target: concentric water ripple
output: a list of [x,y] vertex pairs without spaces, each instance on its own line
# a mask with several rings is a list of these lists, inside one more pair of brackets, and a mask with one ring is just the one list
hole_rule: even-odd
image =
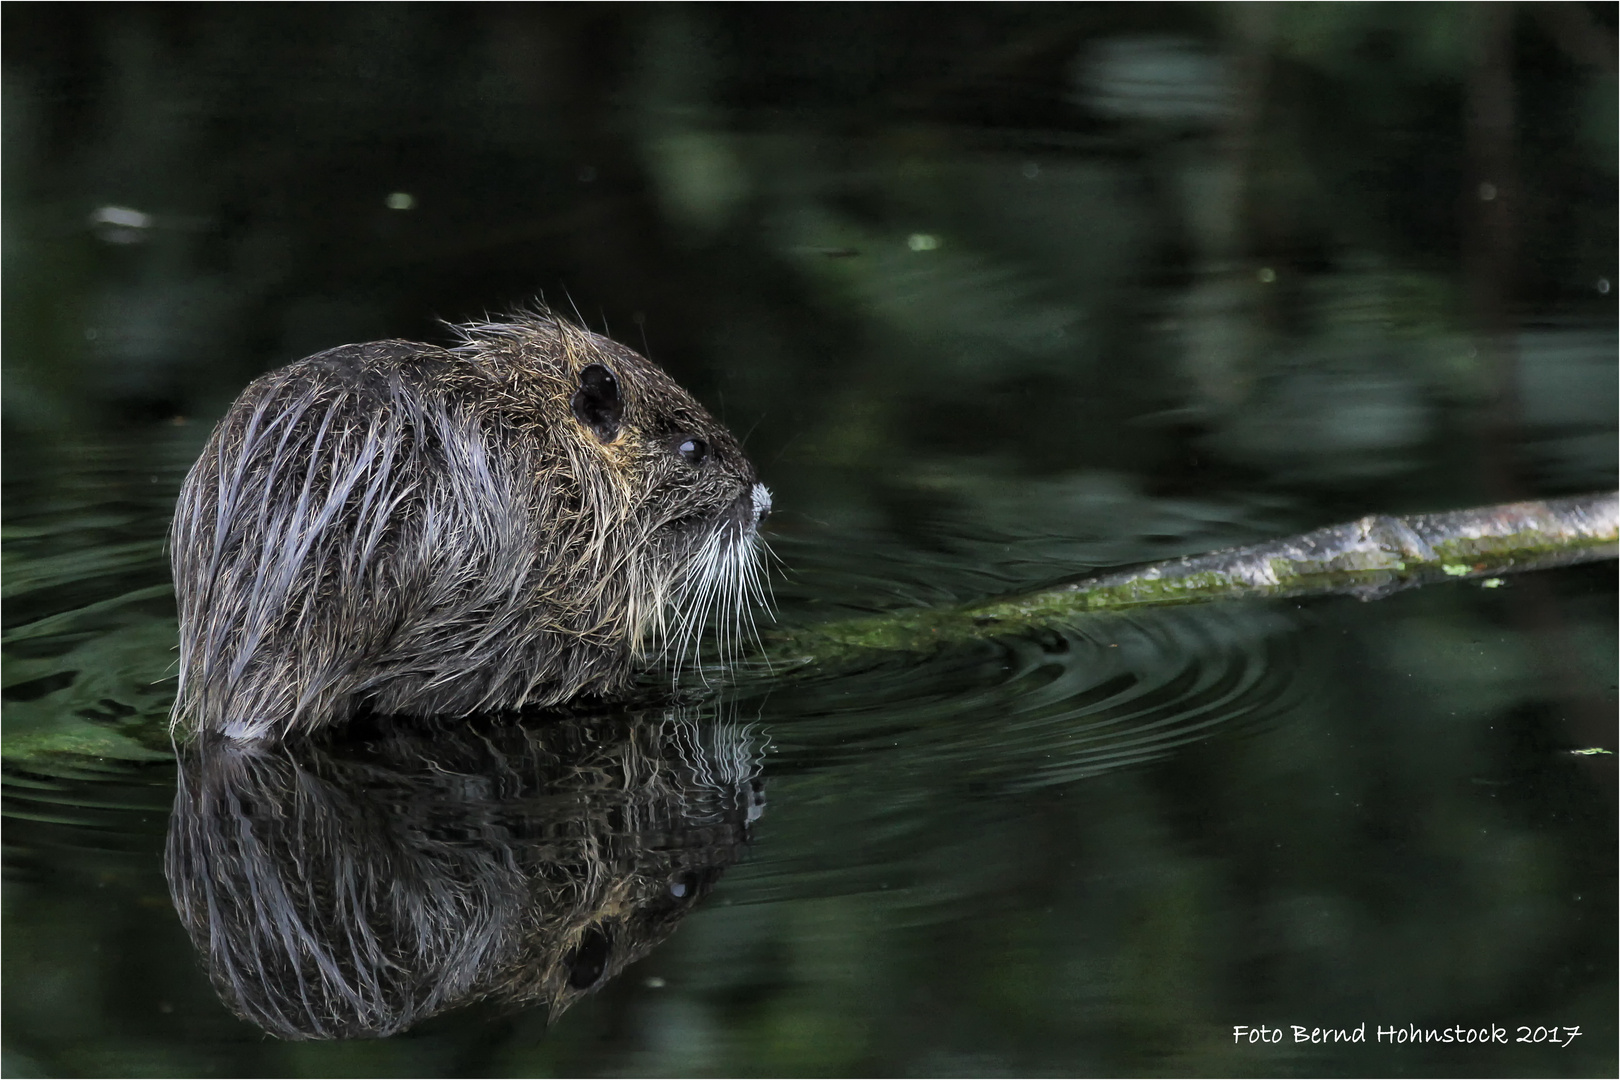
[[[858,664],[803,668],[737,686],[743,714],[763,716],[776,744],[766,768],[779,823],[814,817],[821,842],[772,853],[769,822],[761,840],[770,857],[739,874],[739,900],[766,901],[789,896],[836,896],[877,891],[918,919],[994,886],[994,852],[956,851],[964,821],[1005,816],[1026,800],[1086,798],[1086,787],[1145,765],[1218,737],[1247,736],[1283,721],[1318,681],[1312,621],[1294,605],[1235,604],[1172,608],[1088,618],[1030,635],[980,642],[924,658],[911,655],[869,656]],[[919,873],[937,883],[919,894],[906,884]],[[964,869],[943,873],[950,886],[939,885],[941,861]]]
[[1297,615],[1258,604],[1176,608],[1131,615],[1097,617],[1030,636],[979,643],[924,659],[909,655],[875,656],[860,665],[801,669],[776,680],[761,709],[784,746],[782,768],[816,768],[889,746],[970,771],[997,774],[1015,789],[1064,782],[1161,756],[1172,748],[1273,716],[1301,693],[1304,671],[1296,637]]

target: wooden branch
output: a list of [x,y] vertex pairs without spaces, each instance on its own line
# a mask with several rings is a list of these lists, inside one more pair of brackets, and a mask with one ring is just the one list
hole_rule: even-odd
[[1290,538],[1115,571],[1040,591],[948,608],[907,610],[871,617],[825,623],[781,633],[767,644],[771,663],[815,663],[871,651],[926,653],[954,643],[1026,632],[1089,613],[1242,598],[1350,594],[1369,601],[1408,588],[1453,579],[1482,578],[1616,557],[1620,520],[1620,492],[1405,517],[1375,515]]

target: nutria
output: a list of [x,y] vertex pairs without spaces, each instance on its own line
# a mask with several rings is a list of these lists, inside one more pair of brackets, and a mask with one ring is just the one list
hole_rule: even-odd
[[735,439],[659,368],[627,348],[545,313],[454,329],[460,341],[449,349],[399,340],[340,346],[272,372],[252,383],[226,413],[183,484],[170,537],[180,628],[179,691],[171,720],[178,728],[252,738],[316,730],[358,710],[432,717],[555,705],[577,696],[621,693],[656,643],[673,639],[678,661],[717,607],[725,643],[732,643],[758,587],[758,528],[771,500]]
[[749,726],[676,707],[637,715],[557,716],[535,725],[494,714],[413,724],[350,724],[339,737],[241,741],[206,733],[183,746],[164,866],[176,908],[222,1000],[232,1011],[282,1039],[386,1037],[441,1011],[482,999],[511,1006],[542,1005],[555,1017],[664,941],[741,856],[765,804],[760,772],[763,744]]

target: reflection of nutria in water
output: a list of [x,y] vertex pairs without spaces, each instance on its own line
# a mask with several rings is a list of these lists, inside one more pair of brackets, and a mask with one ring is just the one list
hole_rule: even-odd
[[711,608],[719,607],[723,645],[734,641],[749,593],[757,593],[757,526],[771,502],[736,441],[660,369],[626,348],[546,315],[460,329],[462,344],[450,350],[396,340],[336,348],[270,373],[249,385],[222,421],[183,485],[171,534],[171,554],[180,614],[180,690],[172,716],[180,727],[247,738],[316,730],[365,706],[381,713],[438,716],[553,704],[581,695],[619,692],[674,613],[678,652],[692,647]]
[[661,942],[740,854],[764,802],[758,772],[760,746],[745,727],[686,720],[563,719],[529,727],[476,718],[414,731],[403,724],[367,740],[323,746],[303,739],[245,742],[206,734],[184,749],[165,866],[176,908],[225,1003],[238,1015],[285,1039],[385,1036],[452,1006],[481,999],[549,1006],[553,1017]]

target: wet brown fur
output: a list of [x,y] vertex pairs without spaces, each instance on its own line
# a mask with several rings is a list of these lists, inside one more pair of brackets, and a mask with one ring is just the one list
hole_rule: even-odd
[[[416,715],[463,715],[478,710],[550,706],[583,694],[617,694],[663,631],[670,611],[689,637],[716,601],[735,619],[754,583],[757,525],[770,500],[735,440],[662,370],[623,346],[544,314],[457,329],[462,343],[450,349],[391,340],[330,350],[265,375],[247,388],[220,424],[184,483],[171,533],[171,556],[180,611],[180,689],[172,720],[181,728],[252,738],[319,729],[361,708]],[[624,414],[609,438],[582,421],[574,404],[584,371],[596,364],[612,372]],[[677,449],[693,437],[707,445],[707,457],[693,465]]]

